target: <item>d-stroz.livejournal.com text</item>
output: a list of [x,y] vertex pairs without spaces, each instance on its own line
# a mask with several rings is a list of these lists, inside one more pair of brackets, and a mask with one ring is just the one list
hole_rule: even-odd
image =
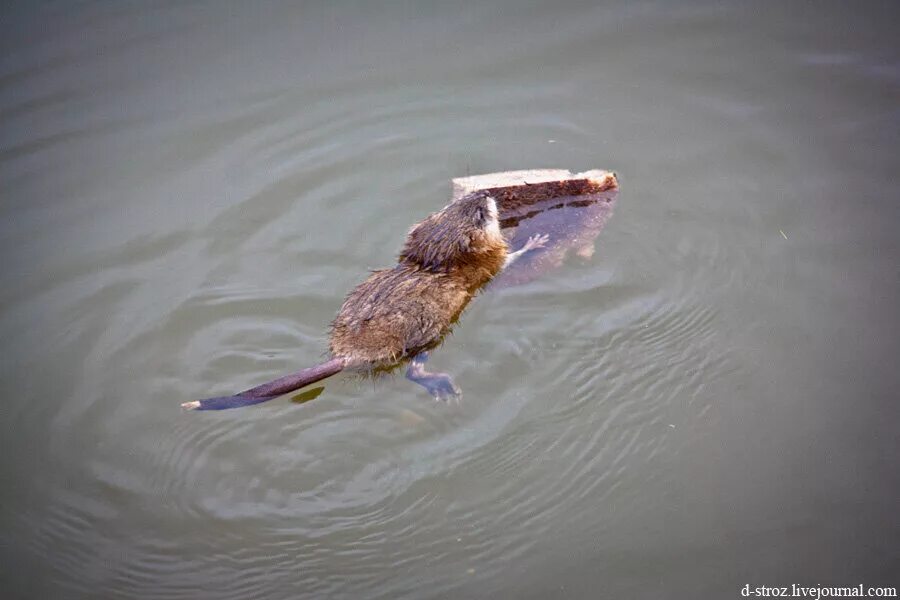
[[772,598],[776,597],[807,598],[818,600],[822,598],[897,598],[897,587],[876,587],[863,584],[843,587],[837,586],[808,586],[793,584],[786,586],[752,586],[746,583],[740,591],[742,597],[761,597]]

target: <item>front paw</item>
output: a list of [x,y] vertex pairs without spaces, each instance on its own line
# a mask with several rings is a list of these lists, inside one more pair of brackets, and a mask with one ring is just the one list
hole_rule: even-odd
[[526,251],[545,247],[549,240],[549,236],[546,234],[537,234],[529,237],[524,246],[523,245],[523,250]]

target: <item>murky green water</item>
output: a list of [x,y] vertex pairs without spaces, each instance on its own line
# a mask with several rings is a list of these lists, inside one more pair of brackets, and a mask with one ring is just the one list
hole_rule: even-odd
[[[3,403],[3,589],[9,598],[738,598],[743,585],[897,585],[900,568],[898,389],[900,54],[897,4],[645,2],[606,6],[511,2],[444,3],[53,3],[0,8],[0,324]],[[371,269],[390,264],[409,225],[447,202],[452,176],[533,167],[608,168],[621,174],[623,193],[591,259],[575,259],[539,280],[480,296],[429,366],[453,373],[465,394],[459,406],[436,403],[402,377],[372,383],[337,377],[310,403],[280,400],[244,410],[186,415],[177,406],[184,400],[237,391],[319,360],[326,330],[345,293]]]

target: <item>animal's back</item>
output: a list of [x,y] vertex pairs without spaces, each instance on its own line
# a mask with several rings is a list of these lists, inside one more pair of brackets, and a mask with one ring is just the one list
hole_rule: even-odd
[[400,263],[395,268],[376,271],[349,294],[333,323],[330,345],[332,355],[348,359],[348,367],[390,368],[400,361],[436,346],[465,307],[471,296],[463,282],[449,274],[424,270],[414,265]]

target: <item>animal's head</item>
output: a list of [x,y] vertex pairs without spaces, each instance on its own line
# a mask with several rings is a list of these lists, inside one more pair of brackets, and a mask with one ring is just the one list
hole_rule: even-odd
[[400,259],[414,262],[431,271],[449,271],[452,266],[477,260],[477,254],[506,247],[500,231],[498,210],[495,199],[484,192],[474,192],[448,205],[412,228],[408,234],[405,246],[401,252]]

